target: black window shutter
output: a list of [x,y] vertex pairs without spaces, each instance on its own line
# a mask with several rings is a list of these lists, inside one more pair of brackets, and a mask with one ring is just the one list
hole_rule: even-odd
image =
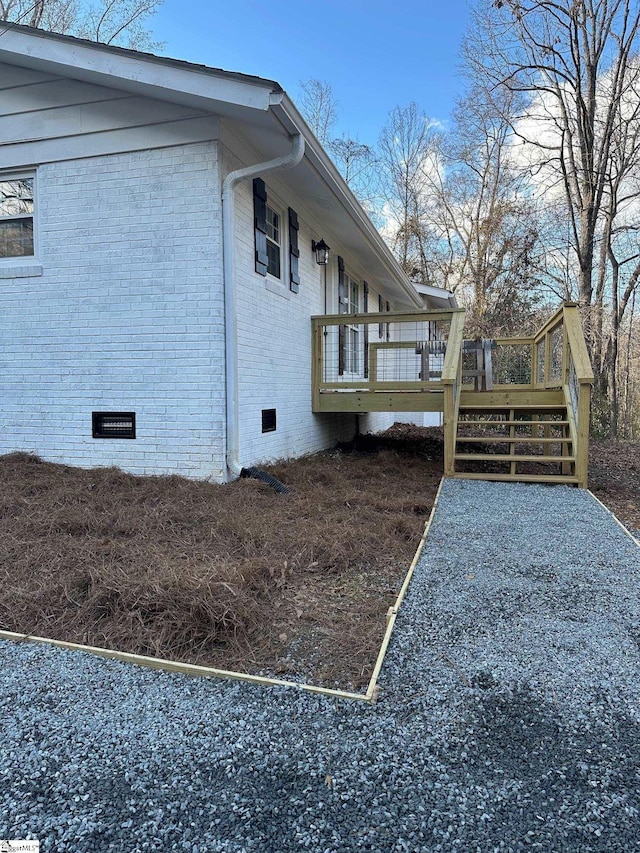
[[[379,313],[383,313],[385,309],[385,304],[383,299],[381,295],[379,295],[378,300],[378,307]],[[381,340],[384,336],[384,323],[380,322],[378,326],[378,335]]]
[[346,288],[345,275],[345,270],[344,261],[342,257],[338,255],[337,257],[338,265],[338,291],[339,313],[345,313],[347,312],[342,310],[342,306],[348,306],[348,296]]
[[[390,324],[388,321],[386,324],[386,338],[387,342],[389,342],[391,338],[390,331]],[[388,314],[391,310],[390,302],[386,302],[386,311]]]
[[[364,325],[364,378],[369,378],[369,326],[366,322]],[[363,313],[367,314],[369,306],[369,285],[365,280],[363,283]]]
[[[339,304],[338,309],[338,313],[346,313],[348,302],[346,290],[344,261],[342,257],[337,255],[338,267],[338,300]],[[346,335],[346,328],[343,324],[339,326],[338,368],[338,372],[341,377],[344,373],[345,365]]]
[[298,293],[300,284],[299,269],[299,251],[298,236],[299,224],[296,212],[291,208],[288,209],[289,225],[289,250],[290,262],[289,266],[290,272],[290,290],[295,293]]
[[255,268],[256,272],[266,277],[268,264],[267,247],[267,225],[266,218],[267,196],[266,187],[264,181],[259,178],[254,178],[253,185],[254,217],[255,233]]

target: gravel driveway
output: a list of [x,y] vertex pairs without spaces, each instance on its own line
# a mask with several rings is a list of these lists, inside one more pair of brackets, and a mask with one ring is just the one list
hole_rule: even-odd
[[0,643],[0,838],[39,838],[42,851],[133,853],[137,851],[432,851],[640,851],[640,551],[589,494],[571,488],[446,481],[427,542],[400,614],[381,677],[380,701],[376,707],[239,683],[193,679],[31,644]]

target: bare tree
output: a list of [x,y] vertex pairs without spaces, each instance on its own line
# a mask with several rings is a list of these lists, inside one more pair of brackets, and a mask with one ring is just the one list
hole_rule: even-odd
[[387,230],[398,259],[407,273],[416,278],[427,279],[428,271],[424,209],[426,194],[428,164],[433,160],[440,135],[436,126],[414,102],[405,107],[396,107],[390,113],[379,139],[379,156],[387,223]]
[[470,332],[486,336],[510,333],[515,325],[522,327],[527,313],[531,314],[535,293],[540,287],[540,249],[536,205],[529,195],[522,172],[515,162],[510,124],[503,116],[512,109],[514,98],[510,93],[497,93],[501,100],[498,106],[482,87],[471,89],[455,110],[453,127],[441,149],[442,167],[425,173],[434,203],[429,208],[432,212],[432,225],[448,255],[449,286],[457,290],[469,309],[467,327]]
[[61,33],[75,35],[103,43],[120,45],[136,49],[157,49],[160,44],[153,41],[147,24],[161,4],[163,0],[34,0],[0,0],[0,20],[10,21]]
[[[612,130],[610,166],[606,178],[603,199],[595,294],[592,355],[595,364],[596,392],[602,399],[602,428],[612,436],[617,435],[619,426],[620,396],[618,386],[620,339],[626,311],[633,302],[640,280],[640,254],[636,243],[640,226],[640,64],[636,57],[629,62],[628,84],[621,100],[616,124]],[[607,97],[609,81],[605,78],[601,83],[602,97]]]
[[312,78],[305,82],[299,83],[301,93],[298,103],[303,116],[320,142],[324,147],[333,137],[333,131],[337,118],[337,102],[334,96],[333,91],[329,83]]
[[375,192],[374,169],[376,157],[373,149],[346,132],[339,136],[333,135],[338,116],[337,103],[329,83],[315,79],[299,83],[301,92],[299,103],[302,114],[320,142],[331,156],[350,188],[372,217],[377,218],[374,200]]
[[629,310],[626,319],[626,342],[624,346],[624,357],[619,367],[621,407],[621,437],[630,440],[637,440],[640,436],[640,412],[637,401],[640,396],[640,337],[636,331],[637,319],[635,313],[635,304],[638,290],[633,293]]
[[64,0],[50,0],[49,4],[44,0],[0,0],[0,20],[16,22],[35,27],[40,27],[45,19],[50,17],[55,22],[65,18],[65,10],[70,4]]
[[[578,294],[582,307],[591,308],[594,294],[594,259],[597,231],[611,165],[613,133],[618,121],[621,103],[629,83],[630,61],[637,42],[640,24],[640,12],[634,0],[497,0],[477,13],[473,33],[464,46],[466,59],[477,75],[484,75],[492,86],[504,87],[525,97],[525,115],[512,125],[515,132],[538,151],[537,167],[556,180],[556,188],[564,197],[579,269]],[[600,97],[600,85],[607,79],[607,98]]]
[[343,133],[342,136],[328,141],[327,147],[345,180],[360,202],[375,219],[374,203],[376,190],[374,178],[375,174],[374,169],[376,162],[376,156],[374,150],[369,146]]

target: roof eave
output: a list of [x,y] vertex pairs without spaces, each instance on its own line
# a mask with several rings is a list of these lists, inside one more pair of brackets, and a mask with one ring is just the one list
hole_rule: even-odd
[[[0,39],[0,60],[55,75],[75,77],[99,85],[116,87],[134,93],[167,100],[170,93],[176,91],[197,101],[202,109],[214,110],[217,104],[225,103],[239,107],[269,111],[271,94],[281,91],[281,87],[274,81],[175,60],[18,25],[8,25]],[[216,78],[216,97],[211,97],[211,79]]]
[[[0,60],[56,75],[69,76],[99,85],[108,86],[163,100],[177,100],[214,112],[225,112],[239,118],[255,111],[272,114],[284,136],[302,133],[306,144],[305,156],[339,204],[349,215],[389,279],[410,305],[421,308],[421,298],[323,148],[290,98],[275,81],[198,65],[22,26],[9,24],[3,31],[0,41]],[[214,96],[211,85],[212,77],[216,80]]]

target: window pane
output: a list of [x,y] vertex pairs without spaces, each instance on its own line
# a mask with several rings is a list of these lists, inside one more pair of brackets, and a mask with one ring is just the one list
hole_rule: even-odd
[[349,277],[348,293],[349,303],[349,313],[357,313],[359,308],[359,292],[358,283]]
[[0,217],[24,215],[32,215],[34,210],[33,195],[33,178],[24,178],[8,181],[0,181]]
[[33,256],[34,252],[33,237],[33,221],[30,219],[21,219],[17,220],[0,220],[0,257],[5,258],[10,257]]
[[271,275],[279,279],[281,275],[280,262],[280,247],[274,243],[269,239],[267,239],[267,253],[268,259],[267,272]]
[[266,214],[267,236],[276,243],[280,244],[280,218],[278,214],[269,207],[267,205]]

